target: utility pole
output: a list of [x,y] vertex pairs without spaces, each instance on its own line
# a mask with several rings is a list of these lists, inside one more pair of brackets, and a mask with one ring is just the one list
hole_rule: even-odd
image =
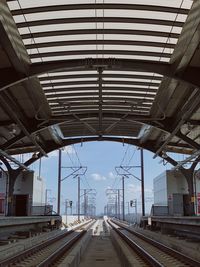
[[108,203],[109,205],[113,205],[114,212],[113,214],[120,219],[120,190],[123,190],[121,189],[108,189],[106,190],[106,194],[108,197]]
[[141,147],[140,151],[141,159],[141,187],[142,203],[142,216],[145,216],[145,203],[144,188],[144,161],[143,150]]
[[125,221],[125,199],[124,184],[124,176],[122,176],[122,220]]
[[86,217],[87,213],[87,191],[88,190],[84,189],[84,214]]
[[89,188],[91,189],[82,189],[80,190],[84,192],[82,193],[84,194],[80,195],[80,200],[82,196],[83,198],[83,214],[86,215],[90,215],[90,212],[89,207],[91,203],[92,202],[95,206],[96,196],[96,189],[95,189]]
[[118,189],[118,218],[120,221],[120,189]]
[[68,214],[67,209],[68,211],[68,200],[65,200],[65,213],[66,217]]
[[[123,184],[123,177],[130,178],[128,177],[132,177],[140,181],[141,185],[141,191],[142,209],[142,216],[145,216],[145,202],[144,185],[144,160],[143,149],[140,149],[140,165],[130,166],[122,166],[115,167],[115,169],[118,175],[122,176],[122,186]],[[140,178],[134,175],[132,171],[135,168],[140,168],[141,172],[140,174]],[[124,210],[124,198],[122,204],[122,209]],[[123,213],[123,218],[124,216],[124,212]],[[124,197],[124,193],[123,191],[123,195]]]
[[136,225],[137,223],[137,199],[135,199],[135,211],[136,221]]
[[80,176],[78,176],[78,219],[80,222]]
[[87,171],[87,167],[82,166],[79,166],[75,167],[61,167],[63,168],[71,170],[72,172],[60,180],[63,181],[70,177],[77,178],[78,182],[78,193],[77,210],[78,220],[80,220],[80,177],[81,175],[85,175],[86,171]]
[[117,218],[118,209],[117,202],[117,194],[115,197],[115,217]]
[[127,208],[128,216],[130,214],[129,203],[130,202],[126,202],[127,206]]
[[60,206],[61,190],[61,165],[62,151],[63,150],[59,149],[58,162],[58,192],[57,207],[57,213],[60,214]]

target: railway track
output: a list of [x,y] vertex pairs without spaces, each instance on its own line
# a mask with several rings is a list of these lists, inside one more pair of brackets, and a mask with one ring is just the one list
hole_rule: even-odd
[[[170,267],[200,267],[200,262],[190,258],[185,255],[166,246],[135,231],[117,222],[110,220],[112,221],[107,221],[110,225],[121,237],[131,248],[136,255],[136,259],[140,262],[140,266]],[[142,263],[141,261],[142,258]]]
[[51,265],[66,254],[66,253],[87,231],[91,227],[92,223],[90,222],[80,226],[73,230],[67,231],[64,230],[62,234],[61,234],[29,249],[24,251],[16,256],[9,258],[0,262],[1,267],[13,266],[22,267],[46,267]]

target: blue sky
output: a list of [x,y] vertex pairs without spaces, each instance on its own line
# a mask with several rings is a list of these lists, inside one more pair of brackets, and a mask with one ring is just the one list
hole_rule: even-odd
[[[116,174],[115,167],[121,165],[140,165],[140,152],[136,147],[125,144],[112,142],[87,142],[89,143],[78,144],[74,146],[67,147],[62,153],[62,167],[79,166],[80,164],[77,158],[77,153],[82,166],[87,166],[87,170],[86,175],[81,177],[81,189],[89,188],[89,187],[97,190],[96,201],[97,213],[103,212],[103,209],[107,202],[107,198],[105,192],[106,189],[111,188],[121,188],[121,179]],[[145,150],[144,151],[145,179],[145,195],[147,199],[146,207],[147,213],[149,210],[152,203],[151,200],[153,196],[153,178],[155,177],[165,170],[171,168],[171,164],[163,165],[160,158],[153,159],[153,154]],[[49,199],[54,199],[54,205],[56,208],[58,165],[58,151],[53,151],[48,158],[43,158],[42,161],[41,176],[45,177],[47,190],[49,188],[48,195]],[[77,200],[77,179],[68,178],[62,182],[62,192],[61,207],[64,211],[64,203],[65,199],[72,200],[75,204]],[[137,198],[138,202],[138,208],[140,211],[141,205],[140,194],[140,182],[134,178],[125,179],[125,200],[126,202],[131,200]],[[69,169],[62,168],[62,178],[66,177],[69,173]],[[135,176],[140,177],[140,169],[135,168],[133,172]],[[30,167],[38,173],[38,162]]]

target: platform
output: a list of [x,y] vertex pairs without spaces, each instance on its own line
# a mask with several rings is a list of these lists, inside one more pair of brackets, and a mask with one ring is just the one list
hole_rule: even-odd
[[21,231],[19,230],[27,231],[31,229],[37,228],[38,229],[47,226],[51,225],[52,227],[57,225],[60,224],[61,224],[61,216],[56,215],[52,215],[50,216],[37,216],[9,217],[0,217],[0,234],[6,234],[12,231]]
[[188,216],[183,216],[177,217],[179,216],[174,217],[170,216],[150,216],[148,217],[143,217],[141,220],[142,224],[144,227],[144,228],[148,226],[148,227],[152,229],[156,228],[160,228],[162,232],[163,231],[167,230],[182,231],[190,231],[192,234],[192,232],[195,234],[200,234],[200,216],[196,216],[192,217]]

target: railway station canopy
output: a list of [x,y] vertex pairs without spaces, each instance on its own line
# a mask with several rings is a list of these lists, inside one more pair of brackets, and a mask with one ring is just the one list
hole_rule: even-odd
[[51,151],[66,145],[80,142],[98,140],[108,140],[129,143],[149,150],[173,163],[173,159],[169,156],[169,152],[181,153],[191,155],[198,155],[200,148],[200,38],[200,1],[182,0],[66,0],[0,0],[0,136],[1,154],[6,156],[23,153],[34,152],[39,156],[47,154]]

